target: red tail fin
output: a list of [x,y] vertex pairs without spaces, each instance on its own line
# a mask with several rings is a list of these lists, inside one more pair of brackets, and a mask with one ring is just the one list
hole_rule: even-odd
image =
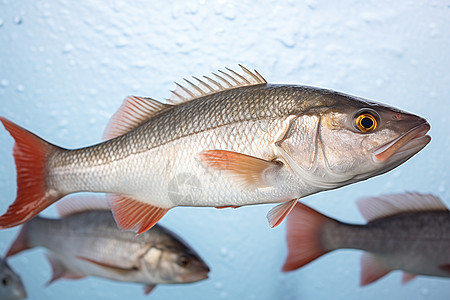
[[294,270],[303,266],[319,257],[327,252],[320,243],[320,231],[323,225],[328,222],[333,220],[308,207],[298,202],[287,217],[287,234],[288,256],[282,269],[285,272]]
[[48,206],[61,197],[52,192],[47,188],[46,179],[46,161],[48,156],[52,151],[56,150],[56,146],[51,145],[32,133],[24,129],[3,117],[0,117],[0,120],[15,140],[13,153],[15,160],[17,172],[17,196],[15,202],[10,206],[5,214],[0,217],[0,229],[12,227],[19,225],[31,219]]
[[24,224],[15,240],[12,244],[6,255],[6,257],[8,257],[16,254],[31,247],[28,244],[27,234],[26,230],[27,224]]

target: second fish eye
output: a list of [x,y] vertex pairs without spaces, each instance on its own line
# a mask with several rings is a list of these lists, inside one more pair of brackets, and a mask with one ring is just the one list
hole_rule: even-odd
[[355,124],[358,129],[363,132],[367,132],[372,131],[376,129],[378,123],[377,120],[373,114],[366,112],[359,114],[355,119]]

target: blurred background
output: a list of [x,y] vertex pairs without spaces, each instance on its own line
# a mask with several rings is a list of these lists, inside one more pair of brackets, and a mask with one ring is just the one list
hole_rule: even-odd
[[[384,175],[339,189],[310,196],[301,200],[327,215],[349,223],[364,223],[354,203],[358,197],[408,191],[438,194],[450,206],[449,173],[450,71],[450,1],[439,0],[391,1],[318,0],[296,1],[208,1],[204,0],[170,1],[16,1],[0,0],[0,114],[55,144],[69,149],[99,142],[107,122],[127,95],[147,96],[164,102],[175,83],[192,75],[201,76],[226,67],[237,69],[237,63],[259,71],[270,83],[294,83],[328,88],[388,104],[423,116],[430,122],[432,141],[424,150],[400,167]],[[192,285],[160,285],[147,297],[139,284],[115,282],[92,277],[80,280],[60,280],[47,287],[43,286],[51,278],[51,269],[41,249],[33,249],[13,257],[8,261],[22,278],[31,299],[204,299],[448,299],[450,284],[448,279],[421,276],[406,285],[401,285],[401,271],[395,271],[371,285],[361,288],[359,284],[361,250],[339,250],[328,254],[294,272],[282,273],[281,267],[287,254],[285,238],[285,222],[275,229],[269,229],[265,215],[273,205],[261,205],[237,209],[177,208],[170,211],[160,223],[181,236],[201,255],[211,268],[210,278]],[[13,140],[3,127],[0,131],[0,213],[4,212],[16,197],[15,167],[12,155]],[[18,232],[18,228],[0,231],[0,254],[4,254]],[[42,214],[56,217],[55,208],[51,207]]]

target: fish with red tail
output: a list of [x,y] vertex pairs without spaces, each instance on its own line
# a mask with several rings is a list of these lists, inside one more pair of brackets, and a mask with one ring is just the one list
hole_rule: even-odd
[[403,283],[408,282],[418,275],[450,277],[450,212],[439,198],[430,194],[406,193],[361,199],[357,202],[359,210],[368,222],[364,225],[346,224],[330,218],[300,203],[296,204],[289,216],[287,222],[287,234],[288,256],[282,269],[286,272],[294,270],[303,266],[323,255],[333,250],[346,248],[359,249],[365,251],[361,259],[361,275],[360,284],[364,286],[375,281],[394,270],[403,270]]
[[71,150],[52,145],[3,117],[0,120],[15,140],[14,152],[18,187],[16,200],[0,218],[0,228],[12,227],[26,222],[45,208],[66,195],[83,191],[109,193],[112,211],[119,226],[124,229],[143,233],[158,222],[171,208],[179,206],[210,207],[220,208],[269,203],[280,203],[268,213],[269,224],[273,227],[280,223],[301,197],[351,184],[386,172],[405,162],[430,142],[428,122],[423,118],[392,107],[330,90],[300,85],[270,84],[256,71],[252,72],[242,66],[242,74],[230,69],[193,82],[186,79],[186,86],[178,85],[168,104],[148,98],[131,96],[127,98],[111,120],[104,134],[106,141],[92,146]]
[[177,235],[162,226],[156,225],[150,230],[138,236],[132,232],[122,231],[118,228],[105,199],[93,197],[86,198],[66,199],[57,206],[61,219],[51,219],[38,216],[23,225],[18,236],[8,251],[7,256],[12,256],[24,250],[36,247],[43,247],[48,250],[47,257],[52,267],[53,275],[48,284],[62,278],[77,279],[89,276],[94,276],[122,282],[134,282],[144,284],[144,290],[147,295],[159,284],[176,284],[197,282],[208,278],[209,267],[193,249]]

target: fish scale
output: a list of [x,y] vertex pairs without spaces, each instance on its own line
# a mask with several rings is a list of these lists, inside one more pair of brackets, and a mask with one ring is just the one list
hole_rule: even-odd
[[[108,125],[104,135],[108,140],[92,146],[71,150],[63,149],[47,143],[4,118],[0,119],[16,140],[16,163],[18,172],[19,192],[17,199],[0,218],[0,228],[12,227],[25,221],[42,209],[67,194],[83,191],[110,193],[113,213],[121,228],[143,232],[151,227],[170,209],[177,206],[195,206],[232,207],[265,203],[282,203],[271,210],[268,215],[270,226],[276,226],[284,219],[298,199],[314,193],[343,186],[387,172],[409,159],[431,140],[425,133],[431,128],[425,119],[392,107],[330,90],[299,85],[269,84],[256,72],[252,72],[241,66],[243,75],[229,69],[212,79],[197,79],[197,86],[183,87],[178,84],[168,105],[152,99],[134,96],[127,97]],[[364,129],[364,124],[374,124],[378,126]],[[19,187],[25,185],[29,187],[26,191]]]

